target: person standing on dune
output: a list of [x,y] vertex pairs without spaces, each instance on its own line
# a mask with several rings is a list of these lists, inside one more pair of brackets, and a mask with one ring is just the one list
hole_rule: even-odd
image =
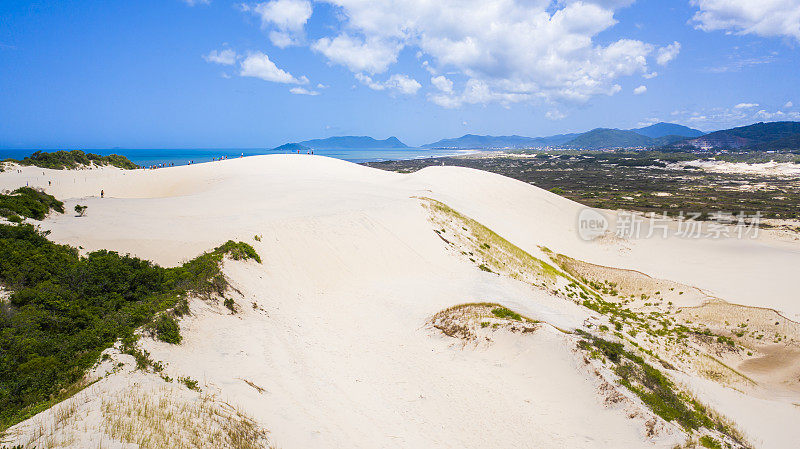
[[101,193],[101,198],[104,198],[104,190],[101,189],[100,195]]

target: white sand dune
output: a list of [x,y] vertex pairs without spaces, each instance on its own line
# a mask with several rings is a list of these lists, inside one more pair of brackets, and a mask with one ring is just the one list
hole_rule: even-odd
[[[60,172],[27,167],[0,174],[0,188],[9,189],[26,184],[43,187],[72,208],[77,204],[89,205],[86,216],[53,215],[41,224],[55,241],[83,247],[84,252],[103,248],[129,253],[166,265],[176,265],[229,239],[247,241],[260,253],[264,264],[228,261],[224,271],[241,295],[235,296],[240,313],[232,315],[222,306],[198,300],[192,302],[193,315],[180,322],[185,341],[178,346],[147,340],[144,345],[172,376],[187,375],[199,380],[203,391],[246,412],[269,430],[272,443],[281,448],[396,447],[672,447],[683,442],[680,433],[667,426],[656,437],[645,436],[646,414],[632,412],[631,404],[608,404],[601,392],[601,382],[564,334],[549,325],[564,329],[578,328],[592,312],[529,285],[480,270],[450,250],[435,233],[418,197],[432,197],[473,218],[532,255],[544,247],[587,262],[628,269],[694,286],[733,303],[773,308],[791,318],[800,318],[795,274],[800,263],[800,246],[764,237],[754,240],[688,240],[676,238],[613,242],[584,242],[575,231],[581,205],[526,184],[486,172],[454,167],[431,167],[410,175],[385,172],[329,158],[301,155],[274,155],[155,170],[123,171],[111,168]],[[466,346],[427,327],[426,320],[442,309],[467,302],[497,302],[547,324],[528,336],[498,333],[492,344]],[[800,438],[800,429],[787,429],[777,436],[745,416],[739,425],[761,447],[775,447]],[[697,394],[744,416],[747,400],[707,388]],[[96,397],[130,382],[130,373],[106,377],[92,387]],[[800,409],[786,397],[766,399],[780,405],[778,420],[800,419]],[[25,438],[36,419],[47,419],[46,413],[14,428]]]

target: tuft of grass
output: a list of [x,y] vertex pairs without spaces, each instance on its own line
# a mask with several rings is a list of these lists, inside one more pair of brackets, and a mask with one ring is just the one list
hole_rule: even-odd
[[234,300],[231,298],[226,298],[224,301],[224,306],[230,310],[234,315],[237,311],[236,309]]
[[260,427],[257,422],[237,409],[207,396],[187,400],[168,388],[153,392],[131,391],[120,397],[104,398],[101,408],[102,416],[102,432],[114,440],[133,445],[142,449],[186,449],[209,448],[263,449],[271,446],[268,437],[268,432]]
[[704,435],[699,438],[700,445],[706,448],[715,449],[722,449],[721,443],[715,439],[707,435]]
[[179,377],[177,378],[178,382],[179,382],[185,385],[188,389],[196,391],[199,391],[198,381],[190,377],[186,376],[184,377]]
[[518,321],[522,321],[522,317],[520,314],[501,306],[491,310],[491,313],[495,316],[499,318],[506,319],[510,319]]

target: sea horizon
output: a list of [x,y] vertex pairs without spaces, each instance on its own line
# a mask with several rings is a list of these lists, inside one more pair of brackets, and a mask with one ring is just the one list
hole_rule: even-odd
[[[51,152],[60,150],[69,151],[78,149],[87,153],[103,155],[117,154],[125,156],[134,163],[142,167],[196,164],[218,160],[223,157],[228,159],[242,157],[278,154],[297,154],[293,151],[250,148],[229,148],[163,149],[126,149],[122,148],[104,149],[61,148],[57,149],[0,149],[0,161],[11,159],[21,160],[37,151]],[[479,150],[450,149],[396,148],[345,148],[341,149],[315,149],[313,154],[340,159],[355,163],[359,163],[429,158],[461,155],[474,153]]]

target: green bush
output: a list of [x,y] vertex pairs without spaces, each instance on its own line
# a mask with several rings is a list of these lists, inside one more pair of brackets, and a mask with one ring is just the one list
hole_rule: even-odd
[[19,216],[31,218],[38,220],[44,219],[51,209],[60,213],[64,213],[63,203],[47,193],[28,187],[21,187],[8,194],[0,194],[0,215],[10,219],[15,216]]
[[155,334],[158,339],[165,342],[173,344],[178,344],[182,341],[182,337],[180,334],[180,329],[178,324],[174,318],[166,315],[162,315],[154,322]]
[[105,156],[89,153],[85,153],[80,150],[65,151],[59,150],[60,151],[48,152],[36,151],[32,155],[20,160],[7,159],[8,162],[15,162],[23,165],[36,166],[44,168],[57,169],[74,169],[81,165],[89,165],[93,163],[96,165],[110,165],[125,169],[135,169],[139,167],[124,156],[115,154]]
[[224,301],[224,306],[229,309],[232,313],[236,313],[235,303],[233,299],[231,298],[226,298]]
[[179,330],[175,319],[162,313],[170,309],[175,316],[188,313],[186,294],[214,295],[223,293],[228,285],[219,267],[228,251],[237,251],[241,257],[254,258],[252,248],[231,242],[201,255],[179,267],[163,268],[148,261],[106,250],[96,251],[82,257],[74,247],[53,243],[29,224],[17,225],[0,225],[0,283],[12,292],[8,300],[0,303],[0,431],[34,414],[59,397],[59,393],[78,381],[104,350],[120,340],[125,351],[134,355],[140,367],[153,365],[147,353],[136,349],[134,330],[153,321],[154,317],[161,316],[153,325],[157,337],[171,343],[180,342]]

